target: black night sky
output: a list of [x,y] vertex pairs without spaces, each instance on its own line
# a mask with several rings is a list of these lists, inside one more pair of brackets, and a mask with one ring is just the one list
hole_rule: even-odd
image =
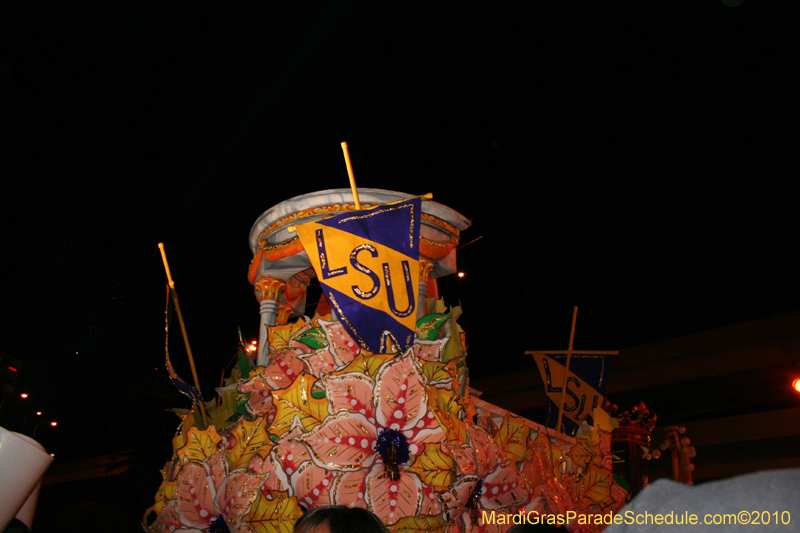
[[[0,256],[3,288],[1,353],[22,359],[22,384],[63,426],[41,440],[56,456],[77,457],[125,449],[129,439],[165,438],[131,413],[136,401],[123,400],[124,383],[141,376],[165,380],[163,324],[166,280],[156,243],[165,243],[207,400],[237,345],[237,325],[249,339],[257,335],[258,307],[245,275],[251,258],[247,233],[258,216],[273,205],[302,193],[349,186],[339,142],[348,141],[359,186],[426,194],[474,220],[461,243],[483,237],[458,252],[465,280],[441,280],[440,289],[450,302],[461,302],[473,377],[533,366],[523,350],[566,348],[573,305],[579,305],[576,349],[618,349],[798,309],[800,208],[795,188],[800,46],[792,2],[751,0],[731,8],[719,0],[684,2],[465,2],[461,3],[336,1],[315,3],[79,2],[3,2],[0,6]],[[171,347],[179,374],[190,377],[176,323]],[[0,419],[23,406],[8,401]]]

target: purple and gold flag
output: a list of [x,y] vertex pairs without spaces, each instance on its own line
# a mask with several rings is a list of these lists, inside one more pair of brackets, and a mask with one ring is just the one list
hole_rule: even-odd
[[[573,354],[570,361],[562,422],[564,434],[574,436],[582,420],[592,413],[593,409],[603,405],[608,370],[608,356],[603,354]],[[548,355],[538,352],[534,357],[543,380],[548,398],[548,418],[546,426],[562,431],[561,427],[556,429],[559,407],[561,402],[566,360],[566,355]]]
[[297,233],[310,259],[325,294],[340,320],[351,336],[365,349],[375,353],[389,352],[393,343],[403,352],[413,345],[416,319],[417,294],[419,282],[419,246],[421,203],[420,197],[406,200],[366,210],[350,212],[325,219],[296,226]]

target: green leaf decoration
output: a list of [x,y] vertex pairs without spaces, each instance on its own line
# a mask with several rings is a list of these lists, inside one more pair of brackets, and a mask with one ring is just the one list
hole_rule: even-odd
[[631,488],[631,487],[627,480],[624,478],[616,474],[613,474],[613,481],[618,485],[624,489],[625,491],[630,492]]
[[243,393],[237,391],[236,404],[237,402],[236,413],[240,415],[240,416],[244,416],[248,415],[246,407],[247,404],[251,395],[251,392]]
[[239,379],[245,379],[249,378],[250,371],[252,368],[250,364],[248,355],[241,349],[238,354]]
[[428,341],[440,338],[441,329],[447,322],[450,318],[449,314],[439,313],[427,315],[418,320],[416,324],[416,338],[419,340],[426,340]]
[[296,336],[293,340],[304,344],[310,347],[311,349],[316,350],[322,349],[328,346],[327,338],[321,327],[317,327],[308,330]]

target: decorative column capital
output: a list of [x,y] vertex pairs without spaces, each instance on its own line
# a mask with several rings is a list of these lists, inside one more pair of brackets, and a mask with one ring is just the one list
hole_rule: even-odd
[[420,282],[427,282],[430,278],[430,274],[432,273],[434,266],[433,262],[425,258],[420,257],[419,261],[420,277]]
[[265,299],[278,301],[285,287],[285,282],[281,279],[269,276],[265,276],[258,279],[254,285],[254,290],[257,300],[260,302]]

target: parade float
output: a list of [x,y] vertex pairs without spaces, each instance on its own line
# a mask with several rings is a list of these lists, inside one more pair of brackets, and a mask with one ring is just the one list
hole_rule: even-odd
[[[330,505],[362,507],[374,512],[393,532],[500,532],[523,520],[567,525],[574,532],[602,530],[604,517],[623,506],[629,493],[613,474],[611,447],[614,421],[597,406],[572,437],[482,401],[469,384],[466,335],[459,325],[460,307],[447,307],[438,294],[436,279],[456,273],[456,250],[461,234],[471,223],[459,213],[430,199],[386,190],[353,188],[313,192],[277,204],[259,216],[249,235],[253,258],[248,274],[260,307],[260,336],[255,346],[242,344],[238,360],[213,401],[203,402],[198,389],[183,382],[167,364],[173,381],[193,401],[193,408],[178,412],[182,418],[154,505],[146,512],[143,525],[150,532],[182,531],[291,533],[295,521],[309,509]],[[319,283],[324,291],[318,305],[305,306],[310,284]],[[177,298],[164,255],[175,305]]]

